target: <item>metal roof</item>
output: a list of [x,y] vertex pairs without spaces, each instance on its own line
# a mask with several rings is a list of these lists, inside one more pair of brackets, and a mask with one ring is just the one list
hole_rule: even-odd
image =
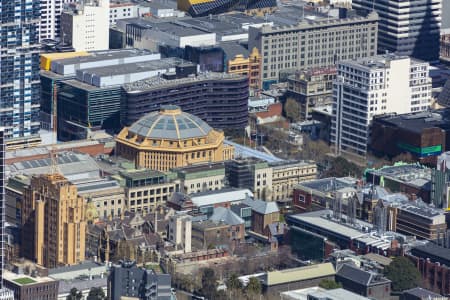
[[322,263],[308,266],[277,271],[268,272],[266,273],[264,283],[269,286],[273,285],[286,284],[290,282],[294,282],[314,279],[317,278],[335,275],[335,270],[332,263]]
[[371,298],[364,297],[342,288],[328,290],[318,287],[309,288],[283,292],[280,294],[283,300],[306,300],[309,296],[315,299],[340,300],[346,300],[350,299],[355,300],[368,300]]
[[129,128],[129,132],[145,138],[163,139],[178,140],[201,137],[208,135],[212,128],[205,122],[196,116],[183,112],[177,107],[178,113],[167,113],[164,111],[156,112],[152,112],[146,115],[137,121]]
[[390,280],[376,273],[363,270],[351,264],[344,263],[346,264],[341,265],[340,269],[336,272],[336,276],[339,277],[345,278],[351,281],[365,286],[369,286],[381,283],[386,283],[390,282]]
[[234,146],[235,150],[235,157],[239,157],[243,158],[252,157],[260,159],[270,163],[273,162],[279,162],[284,160],[280,158],[270,154],[247,147],[243,145],[233,142],[229,140],[225,140],[224,143],[230,145]]
[[265,215],[267,214],[279,212],[279,209],[276,203],[277,202],[268,202],[256,199],[255,200],[246,198],[248,199],[243,201],[243,204],[250,206],[252,210]]
[[248,197],[253,197],[253,193],[248,189],[244,189],[226,188],[226,189],[210,191],[193,194],[191,196],[191,200],[195,206],[199,207],[217,204],[227,202],[235,203],[241,202]]
[[[68,151],[69,152],[62,152],[57,154],[58,166],[59,170],[66,178],[70,180],[95,176],[99,176],[100,169],[95,160],[90,155],[72,152]],[[23,174],[24,175],[30,175],[47,174],[51,172],[51,158],[45,158],[43,159],[36,159],[18,162],[6,166],[7,172],[11,175]]]
[[155,53],[148,50],[142,49],[129,49],[123,49],[105,50],[95,51],[89,52],[89,56],[82,56],[74,57],[70,58],[58,59],[57,64],[65,65],[80,64],[88,62],[96,62],[104,60],[121,59],[140,56],[153,54]]
[[210,218],[211,221],[218,222],[223,222],[229,225],[236,225],[243,224],[244,220],[232,211],[231,209],[223,207],[216,207],[218,208],[214,208],[214,210],[213,214]]

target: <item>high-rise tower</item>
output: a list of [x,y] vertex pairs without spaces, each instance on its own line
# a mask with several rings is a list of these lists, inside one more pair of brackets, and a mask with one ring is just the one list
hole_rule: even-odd
[[4,135],[8,147],[23,147],[40,142],[38,131],[40,126],[39,121],[40,94],[38,30],[40,9],[40,0],[0,0],[0,120],[0,126],[4,127]]
[[335,146],[335,150],[338,155],[343,153],[354,154],[365,157],[368,151],[368,146],[371,141],[371,126],[373,117],[379,115],[393,113],[401,114],[428,110],[431,102],[431,79],[429,75],[429,63],[392,54],[386,54],[358,60],[347,60],[339,62],[338,67],[337,79],[334,84],[333,91],[334,96],[331,141]]
[[407,55],[427,61],[434,61],[439,59],[439,49],[441,18],[441,10],[442,0],[353,0],[353,7],[357,9],[374,10],[379,14],[378,50],[381,54],[386,50],[391,52],[395,52],[400,55]]
[[83,261],[85,256],[85,236],[86,228],[84,199],[78,195],[77,187],[71,183],[63,176],[57,173],[42,175],[32,177],[30,185],[24,192],[22,220],[22,241],[23,255],[33,260],[38,264],[48,268],[52,268],[62,265],[72,265]]
[[60,24],[61,15],[64,9],[64,5],[68,3],[73,3],[77,0],[40,0],[40,16],[39,35],[39,39],[41,42],[45,39],[50,39],[60,41],[64,40],[60,34],[61,28]]
[[3,281],[4,257],[5,247],[5,200],[5,187],[4,189],[5,181],[5,153],[4,130],[0,127],[0,300],[11,300],[15,298],[12,291],[3,287]]
[[41,0],[41,8],[39,32],[39,38],[41,42],[44,39],[59,39],[60,31],[60,17],[63,10],[63,4],[66,2],[71,2],[73,1],[57,0]]

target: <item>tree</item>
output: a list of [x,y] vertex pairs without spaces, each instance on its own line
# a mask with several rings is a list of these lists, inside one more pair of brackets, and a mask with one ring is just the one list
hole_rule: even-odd
[[300,109],[299,105],[296,100],[292,98],[288,98],[285,103],[284,108],[285,114],[288,119],[292,122],[297,122],[300,118]]
[[324,279],[319,282],[319,287],[329,290],[332,289],[341,288],[342,286],[341,284],[336,282],[333,280],[328,279]]
[[261,293],[261,284],[257,277],[251,277],[246,288],[246,292],[248,296],[252,299],[253,299]]
[[412,163],[416,161],[411,154],[412,153],[406,152],[402,152],[404,153],[399,154],[393,158],[392,157],[392,161],[393,163],[398,162]]
[[106,299],[105,293],[101,287],[92,287],[89,292],[88,297],[87,295],[87,300],[102,300]]
[[339,156],[334,159],[331,164],[331,168],[325,172],[325,177],[338,177],[351,176],[360,177],[362,174],[362,168],[355,164],[356,163],[351,162],[344,158]]
[[322,162],[326,160],[327,154],[331,152],[331,150],[327,143],[321,140],[319,140],[315,141],[306,136],[304,136],[304,141],[303,145],[302,150],[300,153],[301,159],[309,159],[314,160],[318,162]]
[[215,293],[215,295],[214,299],[217,300],[227,300],[228,298],[225,291],[224,290],[220,290]]
[[227,288],[229,291],[231,297],[231,294],[235,291],[242,289],[242,284],[238,277],[234,272],[228,279],[226,283]]
[[79,300],[83,298],[82,292],[78,290],[76,289],[78,288],[73,288],[70,290],[70,294],[66,297],[66,300]]
[[392,281],[392,291],[401,291],[409,289],[417,286],[421,277],[420,273],[414,265],[408,258],[402,256],[394,258],[390,265],[386,266],[384,270],[386,277]]
[[210,299],[214,299],[217,289],[217,280],[216,275],[214,270],[210,268],[205,268],[202,271],[201,283],[202,282],[201,292],[206,298]]

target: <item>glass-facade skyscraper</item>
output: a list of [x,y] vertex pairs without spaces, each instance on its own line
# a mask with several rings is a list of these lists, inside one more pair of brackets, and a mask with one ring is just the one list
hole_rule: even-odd
[[22,147],[39,142],[39,118],[40,96],[39,61],[39,50],[38,31],[40,11],[40,0],[0,0],[0,124],[4,129],[4,135],[8,146],[15,147]]

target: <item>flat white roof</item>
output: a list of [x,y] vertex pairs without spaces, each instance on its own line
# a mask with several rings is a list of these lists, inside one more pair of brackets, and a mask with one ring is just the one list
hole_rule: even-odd
[[241,202],[248,197],[246,196],[253,197],[253,193],[248,189],[236,189],[231,190],[213,191],[211,192],[192,194],[191,199],[195,206],[199,207],[202,206],[212,205],[225,202],[235,202],[233,203]]

